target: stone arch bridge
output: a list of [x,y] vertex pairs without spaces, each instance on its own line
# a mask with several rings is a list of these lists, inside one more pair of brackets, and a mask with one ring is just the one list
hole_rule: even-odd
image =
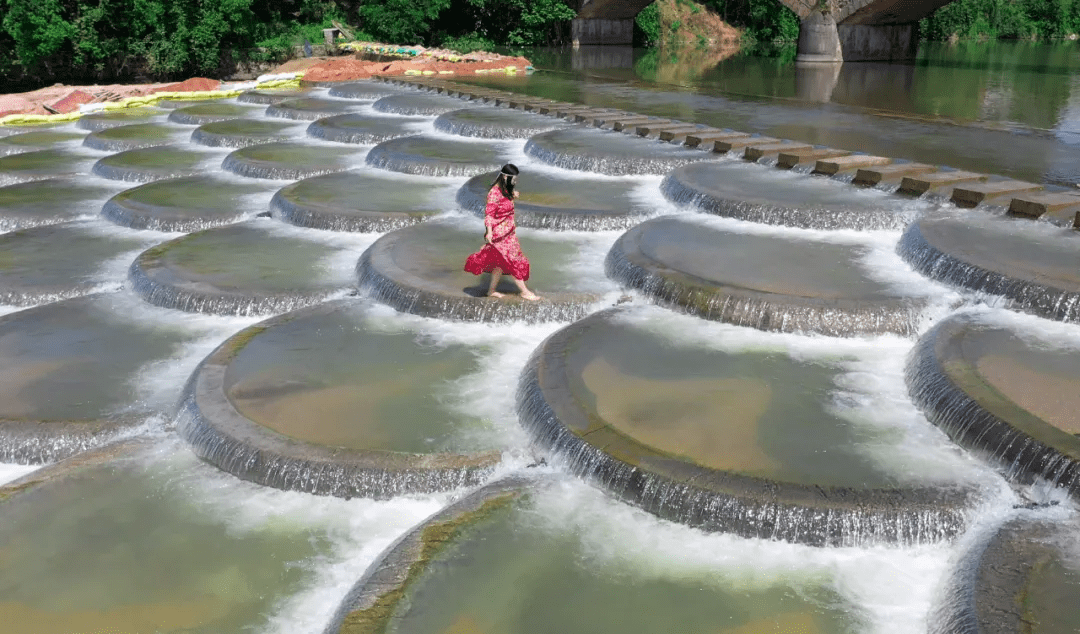
[[[778,0],[795,12],[801,20],[798,61],[813,63],[833,63],[841,61],[895,60],[914,57],[917,44],[917,22],[952,0]],[[634,17],[653,0],[579,0],[578,15],[573,21],[572,34],[574,45],[631,45]]]

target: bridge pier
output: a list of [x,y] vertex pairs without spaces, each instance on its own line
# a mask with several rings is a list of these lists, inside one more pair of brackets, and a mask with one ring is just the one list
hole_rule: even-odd
[[837,28],[844,61],[887,61],[913,59],[916,55],[918,44],[917,23],[884,25],[842,24]]
[[621,19],[599,18],[575,18],[572,22],[572,43],[575,48],[584,45],[617,45],[628,46],[633,43],[634,21],[632,17]]
[[860,24],[838,24],[831,15],[814,11],[801,21],[796,62],[806,64],[835,64],[847,61],[890,61],[914,58],[917,50],[917,25],[913,23],[880,25]]
[[796,62],[802,64],[838,64],[843,62],[844,58],[838,33],[837,24],[831,15],[817,11],[813,11],[806,17],[801,20],[797,49]]

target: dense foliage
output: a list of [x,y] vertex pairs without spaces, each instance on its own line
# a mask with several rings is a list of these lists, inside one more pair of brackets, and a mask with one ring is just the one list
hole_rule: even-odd
[[345,16],[338,5],[312,0],[277,0],[263,3],[250,0],[0,0],[0,47],[9,52],[0,63],[0,77],[14,81],[27,78],[31,81],[109,79],[137,76],[172,77],[189,74],[213,74],[227,58],[245,51],[257,57],[280,57],[304,38],[321,38],[319,31],[333,19]]
[[[744,39],[753,42],[793,42],[798,39],[799,19],[793,12],[777,0],[696,0],[695,8],[699,6],[716,13],[727,23],[743,30]],[[655,2],[638,14],[635,20],[635,46],[658,46],[664,38],[660,15],[659,3]]]
[[[570,7],[566,0],[452,0],[452,7],[441,13],[434,25],[433,32],[425,41],[430,44],[453,46],[461,40],[513,47],[549,46],[564,43],[569,39],[570,32],[569,23],[576,15],[576,11]],[[445,0],[416,0],[420,2],[437,2]],[[385,0],[366,0],[377,4]]]
[[322,42],[321,29],[330,27],[332,20],[359,26],[356,37],[403,44],[449,45],[462,50],[489,49],[497,45],[536,46],[563,43],[569,36],[569,22],[576,12],[563,0],[0,0],[0,80],[9,85],[149,77],[160,78],[216,74],[236,60],[268,61],[285,59],[298,44]]
[[653,2],[640,12],[635,19],[634,45],[641,47],[651,47],[658,46],[661,42],[661,26],[660,11],[658,2]]
[[705,4],[716,11],[728,24],[745,30],[743,35],[746,39],[761,42],[797,42],[800,22],[796,14],[777,0],[707,0]]
[[1046,38],[1063,37],[1080,32],[1080,0],[957,0],[939,9],[919,24],[922,37],[932,40],[943,40],[955,37],[964,39],[975,38]]

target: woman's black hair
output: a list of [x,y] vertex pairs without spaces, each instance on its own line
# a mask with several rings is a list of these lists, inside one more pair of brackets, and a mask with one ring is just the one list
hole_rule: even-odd
[[519,175],[519,170],[514,164],[505,164],[502,168],[496,180],[492,186],[498,186],[503,196],[511,200],[513,200],[515,186],[512,177]]

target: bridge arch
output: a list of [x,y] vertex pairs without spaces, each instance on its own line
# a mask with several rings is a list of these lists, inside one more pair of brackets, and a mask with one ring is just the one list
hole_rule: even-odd
[[[952,0],[779,0],[801,19],[798,61],[821,62],[889,60],[913,58],[917,47],[917,22]],[[633,40],[634,18],[653,0],[581,0],[572,27],[573,45],[631,45]]]

